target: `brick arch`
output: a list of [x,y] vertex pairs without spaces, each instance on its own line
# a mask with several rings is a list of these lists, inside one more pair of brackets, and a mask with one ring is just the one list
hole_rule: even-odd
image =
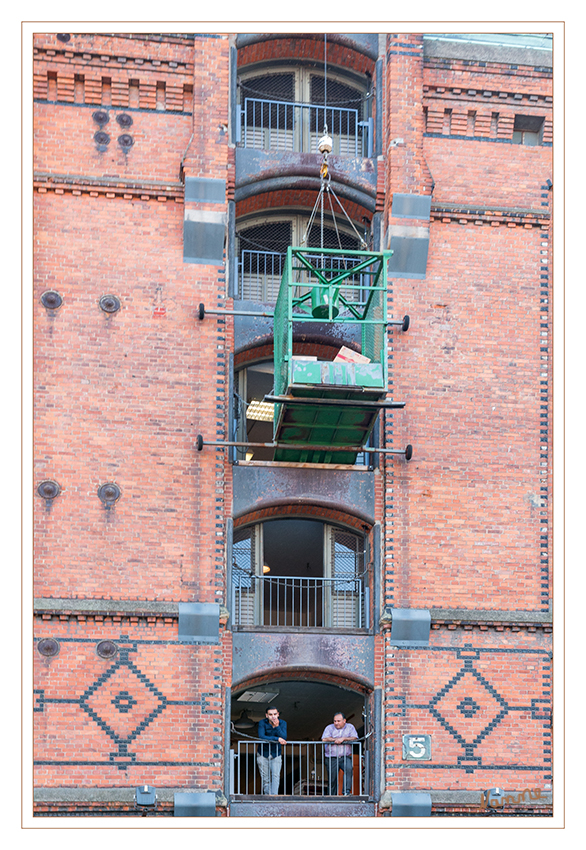
[[[304,339],[293,339],[293,355],[317,356],[318,360],[328,361],[333,360],[340,348],[342,341],[333,340],[324,342],[317,336],[304,335]],[[251,363],[263,360],[272,360],[274,355],[273,340],[270,336],[270,341],[254,344],[234,354],[234,368],[239,369]],[[349,341],[343,341],[344,345],[358,350],[358,345]]]
[[[317,63],[323,66],[324,56],[324,33],[300,34],[276,34],[238,49],[238,67],[242,68],[249,65],[277,60],[294,60]],[[360,74],[374,75],[375,60],[351,48],[345,40],[338,42],[336,33],[327,33],[327,65],[350,70]]]
[[315,500],[299,503],[293,503],[282,500],[276,500],[260,508],[245,513],[234,518],[234,528],[237,528],[266,521],[272,519],[314,519],[336,525],[340,525],[359,532],[367,536],[371,533],[373,526],[372,520],[358,513],[352,514],[347,511],[335,508]]
[[285,679],[290,680],[300,680],[322,684],[330,684],[365,696],[372,693],[373,688],[367,681],[359,677],[351,677],[324,667],[283,667],[259,672],[253,676],[232,683],[232,696],[241,691]]
[[[236,219],[254,213],[263,214],[270,209],[280,210],[287,214],[294,213],[310,213],[315,204],[319,188],[319,184],[316,189],[294,188],[285,188],[254,194],[244,199],[236,201],[235,208]],[[361,223],[363,218],[372,219],[373,211],[365,206],[349,199],[344,194],[344,187],[339,185],[337,193],[344,200],[344,207],[350,219],[354,222]],[[335,203],[334,208],[337,216],[344,217]]]

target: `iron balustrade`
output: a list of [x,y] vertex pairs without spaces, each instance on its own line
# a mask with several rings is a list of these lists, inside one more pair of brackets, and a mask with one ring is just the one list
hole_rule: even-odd
[[[307,797],[330,797],[329,779],[330,773],[334,776],[338,765],[337,789],[334,796],[342,796],[344,792],[343,779],[341,771],[342,762],[341,757],[327,755],[326,751],[327,743],[313,741],[288,741],[286,745],[282,745],[282,762],[279,785],[279,795],[302,798]],[[256,760],[258,741],[237,741],[235,749],[231,749],[231,774],[230,778],[231,794],[235,795],[250,796],[263,794],[262,782]],[[366,795],[368,786],[367,781],[369,769],[369,752],[362,741],[337,746],[338,752],[344,747],[351,751],[352,771],[351,796]],[[335,750],[337,745],[328,745]]]
[[373,122],[371,118],[364,121],[359,120],[359,110],[350,108],[322,106],[312,104],[247,97],[239,108],[240,112],[239,130],[241,136],[237,139],[244,147],[265,150],[318,153],[318,142],[323,134],[324,125],[327,124],[329,134],[333,139],[333,154],[355,157],[372,157],[373,145]]
[[364,580],[366,576],[329,578],[319,577],[304,578],[291,576],[257,576],[234,568],[232,578],[234,626],[275,626],[301,628],[369,628],[369,590]]
[[[273,303],[277,300],[287,253],[244,249],[240,253],[238,264],[239,298],[262,303]],[[346,286],[341,287],[342,294],[350,301],[360,304],[365,304],[371,279],[368,274],[360,273],[348,279]],[[353,257],[335,256],[323,256],[322,263],[329,273],[338,273],[358,264],[360,260]],[[299,269],[296,276],[295,298],[307,293],[313,285],[309,271]]]

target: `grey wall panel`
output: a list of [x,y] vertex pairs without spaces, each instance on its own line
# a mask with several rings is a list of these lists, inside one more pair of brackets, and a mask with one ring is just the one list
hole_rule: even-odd
[[421,219],[429,221],[431,208],[431,195],[393,193],[391,216],[398,218]]
[[179,602],[179,617],[178,632],[180,640],[192,640],[196,642],[215,644],[219,643],[219,603],[185,603]]
[[232,691],[236,690],[239,684],[262,672],[298,669],[306,671],[325,672],[350,676],[370,688],[374,688],[374,637],[370,635],[347,635],[253,632],[233,632],[233,676]]
[[392,617],[391,638],[391,644],[398,646],[420,646],[424,647],[429,645],[431,618],[430,610],[424,609],[403,609],[391,608]]
[[429,245],[429,238],[402,237],[392,235],[390,247],[393,252],[388,265],[388,278],[424,279],[426,274],[427,261]]
[[234,516],[241,516],[249,511],[276,504],[303,504],[312,503],[334,508],[362,517],[370,524],[374,523],[375,498],[374,489],[374,470],[329,470],[305,468],[282,468],[245,466],[235,466],[233,472],[234,505]]
[[194,201],[202,201],[216,203],[225,203],[226,197],[226,185],[225,180],[213,178],[190,177],[185,178],[185,202]]
[[184,251],[183,260],[187,263],[222,265],[224,261],[223,256],[226,228],[224,224],[184,220]]

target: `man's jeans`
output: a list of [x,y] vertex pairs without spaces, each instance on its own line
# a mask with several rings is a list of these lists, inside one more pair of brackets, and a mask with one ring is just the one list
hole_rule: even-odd
[[282,755],[271,757],[267,757],[257,754],[257,762],[261,777],[262,785],[262,793],[266,795],[278,795],[282,760]]
[[340,768],[343,770],[343,794],[347,795],[352,793],[352,756],[348,755],[342,755],[338,756],[326,757],[328,769],[329,783],[329,795],[338,795],[338,772]]

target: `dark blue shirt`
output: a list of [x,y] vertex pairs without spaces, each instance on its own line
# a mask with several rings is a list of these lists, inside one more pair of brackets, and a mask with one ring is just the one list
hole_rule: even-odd
[[271,739],[273,743],[258,744],[257,753],[265,757],[273,757],[281,755],[282,748],[277,739],[280,737],[286,740],[287,736],[287,726],[286,721],[280,719],[277,727],[273,727],[268,719],[264,718],[259,722],[258,727],[257,737],[263,739]]

